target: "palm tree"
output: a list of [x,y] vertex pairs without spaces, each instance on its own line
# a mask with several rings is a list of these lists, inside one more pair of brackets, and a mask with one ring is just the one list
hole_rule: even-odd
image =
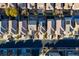
[[34,15],[37,16],[37,3],[35,3],[34,6],[36,8],[32,8],[34,9]]
[[16,7],[18,11],[18,16],[19,16],[17,20],[17,25],[16,26],[18,27],[17,30],[17,34],[20,32],[18,30],[19,26],[19,19],[21,19],[21,13],[20,15],[21,11],[20,8],[16,2]]
[[65,3],[61,3],[62,10],[63,8],[64,10]]
[[56,8],[55,9],[56,3],[53,3],[54,12]]
[[[45,18],[46,16],[46,11],[47,3],[44,3],[44,10],[45,8],[44,13]],[[46,21],[46,25],[45,23],[46,27],[45,28],[47,32],[47,19]]]
[[56,3],[51,3],[51,4],[53,8],[52,12],[53,10],[53,15],[55,15],[55,13],[56,7],[55,9]]
[[35,10],[37,10],[37,3],[35,3]]
[[26,35],[28,35],[28,26],[29,16],[29,12],[27,7],[28,3],[26,3],[26,12],[28,13],[26,21],[27,21],[27,26],[26,24],[27,28],[26,27],[27,30]]
[[48,4],[44,3],[44,10],[43,14],[45,17],[46,13],[45,14],[46,11],[46,5]]
[[[38,31],[39,33],[38,25],[39,27],[38,21],[37,19],[36,22],[37,20],[36,24],[37,22],[36,27],[37,31],[36,29],[37,38],[39,38]],[[38,14],[37,3],[35,3],[35,12]],[[38,20],[38,17],[38,16],[37,14],[36,18],[37,17]]]
[[72,3],[71,10],[71,15],[73,15],[73,7],[74,3]]
[[45,11],[46,11],[47,4],[45,2],[44,5],[45,9],[44,7]]
[[61,15],[63,18],[63,14],[65,3],[61,3],[62,11],[62,15]]

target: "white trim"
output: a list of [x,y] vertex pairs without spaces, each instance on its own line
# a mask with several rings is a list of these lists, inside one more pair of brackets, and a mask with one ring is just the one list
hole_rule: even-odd
[[8,29],[9,34],[12,33],[12,20],[7,21],[9,22],[9,29],[8,27],[9,31]]
[[19,21],[19,27],[18,31],[19,29],[19,34],[21,34],[22,30],[22,21]]

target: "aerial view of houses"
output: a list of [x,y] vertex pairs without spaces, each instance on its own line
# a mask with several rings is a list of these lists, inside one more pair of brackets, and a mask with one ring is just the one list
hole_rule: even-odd
[[0,56],[79,56],[79,3],[0,3]]

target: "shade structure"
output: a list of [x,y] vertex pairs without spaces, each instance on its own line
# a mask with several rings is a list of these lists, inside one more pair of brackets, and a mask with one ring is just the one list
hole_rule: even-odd
[[71,47],[69,48],[74,47],[79,47],[79,40],[73,39],[71,39],[67,38],[69,39],[59,40],[55,45],[55,47]]

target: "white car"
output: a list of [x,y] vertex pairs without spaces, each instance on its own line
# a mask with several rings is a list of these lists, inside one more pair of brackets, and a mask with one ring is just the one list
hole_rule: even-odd
[[79,56],[74,52],[68,52],[68,56]]
[[61,55],[57,52],[49,52],[45,55],[50,56],[59,56]]

